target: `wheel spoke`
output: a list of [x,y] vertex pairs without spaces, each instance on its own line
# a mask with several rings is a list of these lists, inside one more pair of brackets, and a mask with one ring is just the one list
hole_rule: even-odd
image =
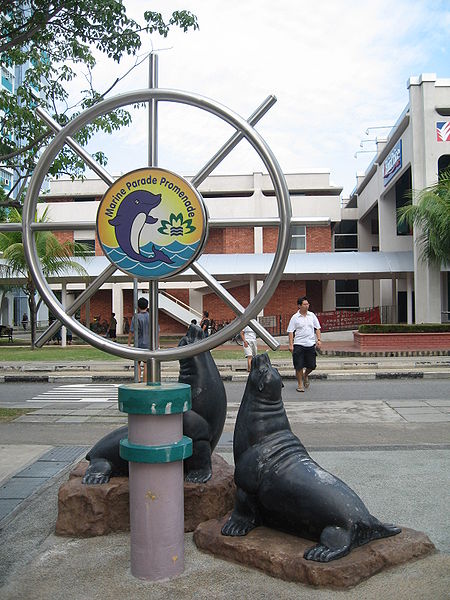
[[[208,176],[245,136],[242,131],[236,131],[230,138],[203,167],[191,181],[191,184],[196,187],[208,177]],[[266,99],[247,120],[248,123],[253,126],[261,119],[276,102],[276,97],[272,95],[266,98]]]
[[[117,269],[115,265],[110,264],[105,270],[92,281],[89,285],[76,299],[73,304],[65,308],[67,316],[72,316],[112,275]],[[40,335],[35,344],[37,347],[41,347],[56,334],[61,325],[61,321],[57,319]]]
[[[114,183],[114,178],[98,163],[94,160],[90,154],[86,152],[83,147],[78,144],[72,137],[68,136],[65,141],[65,142],[98,176],[110,186]],[[45,111],[41,107],[37,107],[36,113],[56,134],[63,128]]]
[[[216,293],[236,314],[241,315],[245,310],[245,308],[205,269],[195,260],[190,266],[205,282],[208,286],[216,292]],[[280,347],[280,343],[256,320],[252,319],[249,323],[250,326],[264,342],[268,344],[271,349],[276,350]]]

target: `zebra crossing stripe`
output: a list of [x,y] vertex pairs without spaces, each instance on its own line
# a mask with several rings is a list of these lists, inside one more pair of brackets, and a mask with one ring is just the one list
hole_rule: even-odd
[[51,389],[34,397],[28,402],[93,402],[116,402],[118,393],[117,389],[120,384],[70,384]]

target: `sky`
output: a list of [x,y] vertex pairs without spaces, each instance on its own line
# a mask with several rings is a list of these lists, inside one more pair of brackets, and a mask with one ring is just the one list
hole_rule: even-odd
[[[167,17],[173,10],[188,9],[198,17],[200,31],[184,33],[175,31],[165,38],[155,35],[143,41],[142,55],[152,49],[159,55],[159,87],[189,91],[213,99],[246,118],[272,93],[278,101],[255,127],[271,148],[285,173],[322,169],[329,170],[331,184],[345,188],[342,196],[347,197],[356,185],[356,172],[364,172],[374,157],[375,138],[385,137],[408,103],[407,79],[425,73],[436,73],[438,78],[450,78],[450,2],[435,0],[315,0],[245,0],[204,0],[156,1],[123,0],[130,15],[138,19],[144,10],[160,11]],[[158,130],[159,165],[182,175],[195,175],[233,132],[232,128],[217,117],[192,107],[164,103],[159,107]],[[91,143],[90,150],[102,148],[109,157],[108,172],[117,175],[147,165],[147,110],[133,111],[133,127],[123,129],[109,137],[101,136]],[[244,140],[214,172],[220,174],[250,173],[266,170],[257,153]],[[132,63],[124,58],[118,66],[99,57],[94,76],[100,90],[108,88],[112,80],[124,74]],[[148,87],[148,62],[144,60],[109,95]],[[86,85],[81,75],[73,84],[73,94]]]

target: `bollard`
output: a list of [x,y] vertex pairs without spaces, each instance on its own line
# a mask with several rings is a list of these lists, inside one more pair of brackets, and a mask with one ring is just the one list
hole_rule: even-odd
[[141,579],[152,580],[169,579],[182,573],[184,569],[184,493],[183,460],[192,455],[192,440],[183,435],[183,413],[191,408],[190,385],[178,383],[157,383],[153,384],[129,384],[120,386],[118,394],[120,411],[128,413],[128,438],[120,441],[120,456],[129,462],[129,479],[131,566],[132,575]]

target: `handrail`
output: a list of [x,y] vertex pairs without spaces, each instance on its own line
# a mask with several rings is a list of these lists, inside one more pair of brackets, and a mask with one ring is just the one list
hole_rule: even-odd
[[185,303],[176,297],[170,294],[165,290],[160,289],[158,293],[162,294],[167,297],[175,303],[180,305],[191,313],[192,313],[201,318],[202,314]]

